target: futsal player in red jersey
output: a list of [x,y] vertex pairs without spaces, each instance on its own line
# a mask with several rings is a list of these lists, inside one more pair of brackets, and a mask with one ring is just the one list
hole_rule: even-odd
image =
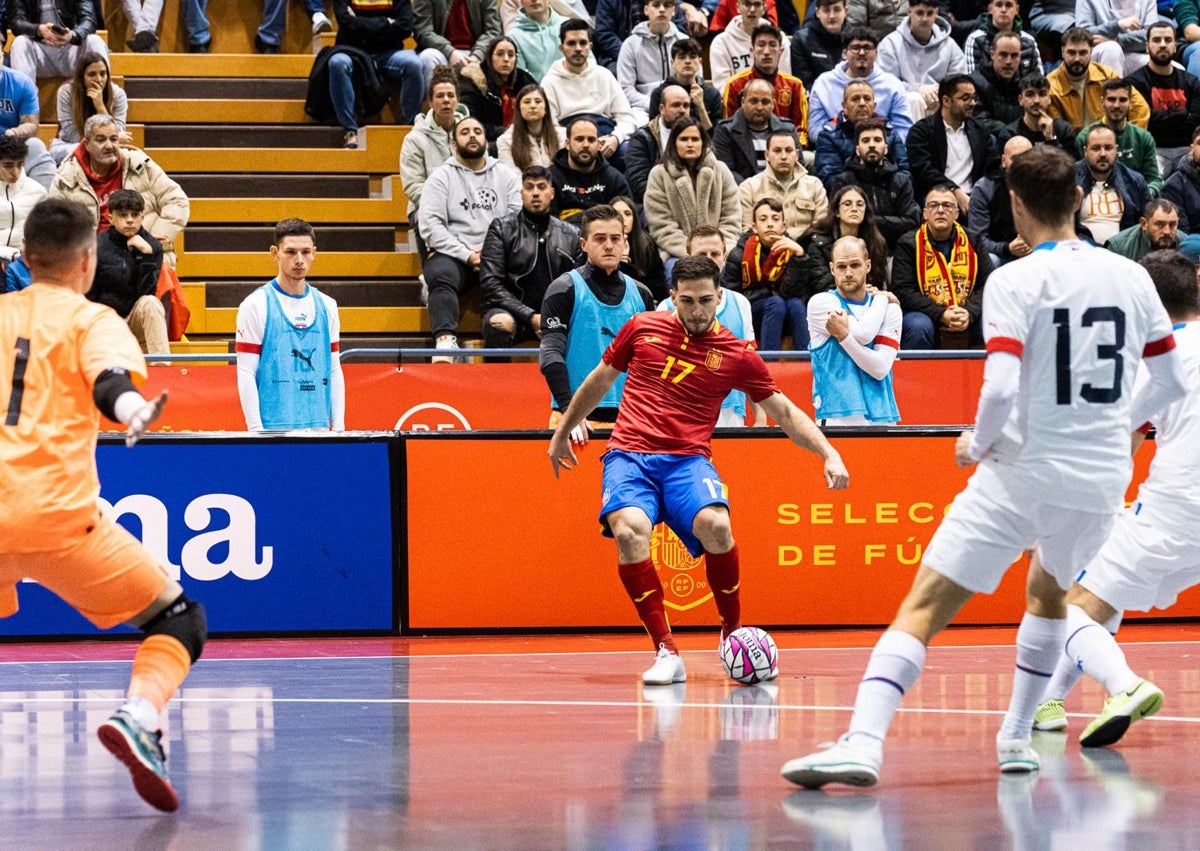
[[552,437],[548,453],[556,476],[577,463],[569,437],[623,371],[627,374],[625,389],[604,461],[601,524],[617,543],[619,576],[657,650],[655,664],[642,675],[646,685],[666,685],[686,681],[686,670],[676,648],[664,608],[662,587],[650,556],[651,531],[658,522],[666,522],[694,556],[705,555],[707,576],[722,622],[722,637],[740,626],[738,551],[731,530],[726,489],[711,461],[711,437],[724,398],[732,388],[742,390],[772,418],[797,445],[823,458],[826,487],[839,490],[847,486],[850,478],[838,453],[809,418],[778,389],[752,343],[739,339],[714,319],[719,305],[719,268],[710,258],[694,256],[680,259],[671,273],[676,312],[639,312],[622,327],[599,363],[580,386]]

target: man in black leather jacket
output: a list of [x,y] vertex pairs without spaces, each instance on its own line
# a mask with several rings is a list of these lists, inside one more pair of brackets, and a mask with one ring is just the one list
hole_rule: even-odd
[[40,77],[52,76],[69,78],[73,76],[77,59],[82,51],[94,51],[107,56],[107,46],[95,34],[98,27],[95,10],[91,0],[52,0],[53,16],[44,16],[40,0],[12,0],[9,4],[9,25],[15,37],[10,52],[10,61],[14,70],[20,71],[36,81]]
[[532,165],[522,173],[522,210],[491,222],[482,248],[479,277],[482,294],[482,334],[486,348],[503,348],[541,336],[541,307],[544,295],[551,281],[582,263],[578,228],[551,215],[554,190],[547,168]]

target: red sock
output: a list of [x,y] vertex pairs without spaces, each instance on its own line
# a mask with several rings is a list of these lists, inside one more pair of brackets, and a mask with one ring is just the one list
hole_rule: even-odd
[[740,601],[740,577],[738,549],[736,543],[728,552],[721,554],[706,552],[705,557],[707,577],[722,624],[722,638],[741,626]]
[[673,653],[677,653],[664,607],[662,587],[652,561],[648,559],[640,562],[618,565],[619,576],[656,648],[661,644]]

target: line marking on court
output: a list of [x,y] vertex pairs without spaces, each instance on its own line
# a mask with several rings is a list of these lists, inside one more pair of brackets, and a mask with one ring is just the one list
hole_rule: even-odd
[[[172,699],[171,704],[265,704],[394,705],[512,706],[519,707],[627,708],[720,709],[767,711],[772,710],[853,712],[853,706],[785,704],[698,703],[674,702],[659,704],[652,701],[595,701],[446,698],[391,698],[311,697],[282,698],[272,697],[191,697],[183,693]],[[972,709],[940,707],[900,707],[899,713],[980,716],[1004,716],[1006,710]],[[100,703],[111,705],[114,699],[104,696],[82,697],[32,697],[14,701],[11,705],[44,704],[79,704]],[[1141,720],[1195,724],[1200,724],[1200,717],[1188,717],[1155,715]],[[1066,713],[1068,717],[1091,718],[1089,713]],[[0,706],[10,705],[8,701],[0,699]]]
[[[447,653],[372,655],[326,656],[206,657],[201,661],[206,665],[219,662],[351,661],[356,660],[415,660],[516,657],[521,658],[543,656],[551,657],[570,656],[649,656],[650,650],[623,651],[580,650],[576,651],[541,651],[486,653]],[[0,666],[9,665],[109,664],[130,662],[131,658],[110,658],[106,659],[0,660]],[[873,646],[856,647],[823,647],[779,648],[779,653],[834,652],[846,651],[863,652],[874,650]],[[1014,644],[965,645],[934,645],[928,648],[929,652],[938,652],[946,650],[973,650],[1016,649]],[[1200,640],[1178,640],[1174,641],[1120,641],[1121,647],[1147,646],[1200,645]],[[713,650],[681,650],[681,654],[710,654]],[[5,646],[0,643],[0,654],[4,653]]]

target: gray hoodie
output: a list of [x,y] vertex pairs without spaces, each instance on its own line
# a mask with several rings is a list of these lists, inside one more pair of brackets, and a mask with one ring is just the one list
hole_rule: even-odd
[[616,72],[621,88],[633,109],[648,112],[651,94],[672,72],[670,59],[671,49],[674,43],[687,37],[670,22],[667,32],[659,36],[650,32],[649,22],[643,21],[635,26],[630,36],[622,45],[618,58]]
[[909,21],[905,19],[896,30],[890,33],[879,42],[876,68],[899,78],[910,91],[929,85],[937,86],[943,78],[952,74],[968,73],[966,58],[961,49],[950,37],[951,29],[949,21],[944,17],[939,16],[934,26],[929,42],[923,45],[916,41],[911,32]]
[[430,251],[436,252],[466,263],[472,252],[481,249],[489,226],[493,221],[522,209],[520,177],[514,169],[486,155],[481,171],[473,171],[453,157],[434,170],[425,183],[419,210],[420,231]]
[[[453,156],[452,135],[437,124],[431,111],[417,116],[402,145],[399,163],[399,175],[408,203],[408,216],[411,223],[418,208],[424,186],[432,171]],[[456,109],[455,122],[469,115],[467,107],[461,104]]]

